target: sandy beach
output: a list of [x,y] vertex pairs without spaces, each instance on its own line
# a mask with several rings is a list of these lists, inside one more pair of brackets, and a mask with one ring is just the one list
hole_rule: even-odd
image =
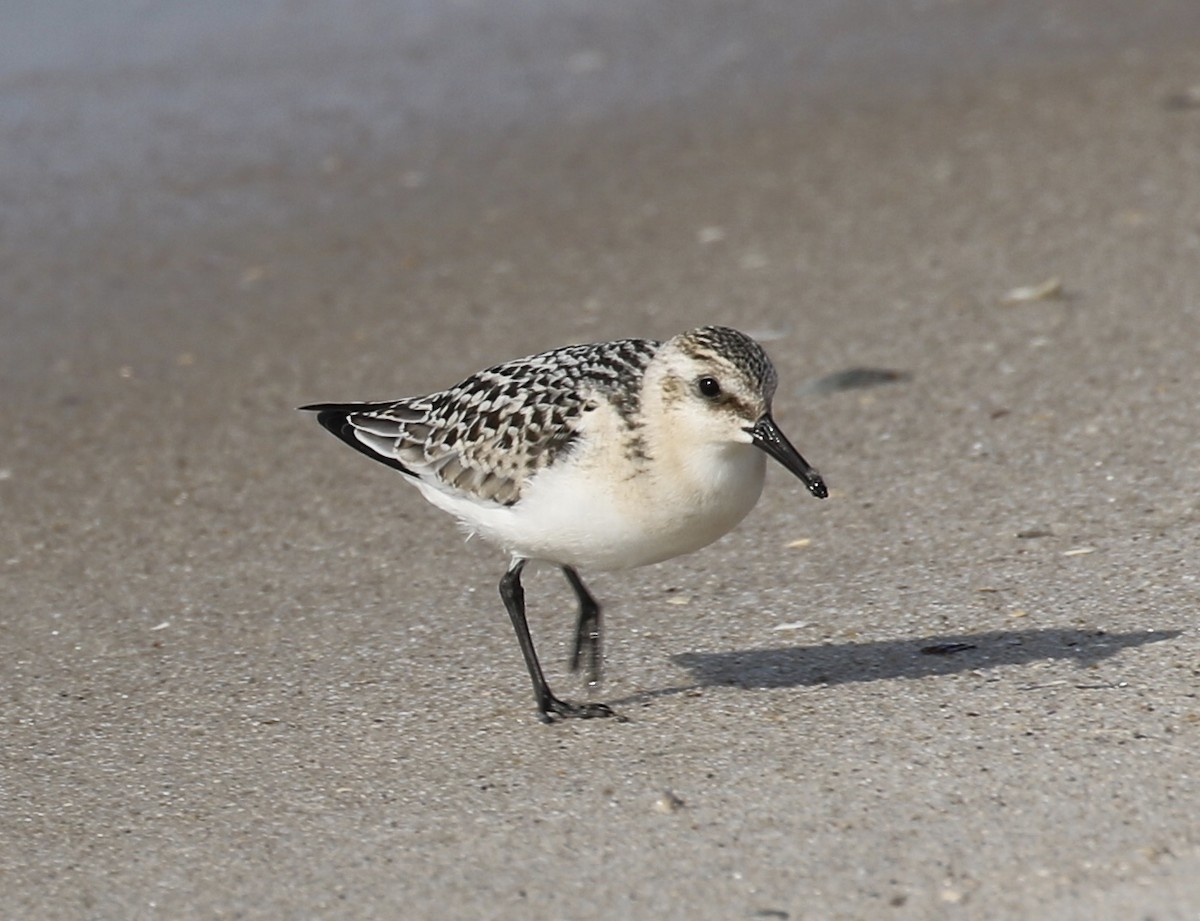
[[[527,3],[172,4],[106,0],[84,14],[59,1],[12,13],[0,39],[0,519],[0,792],[0,917],[16,919],[269,918],[440,919],[1192,919],[1200,918],[1200,437],[1200,7],[1191,2],[828,1],[792,8],[764,2],[550,7]],[[777,469],[748,521],[710,549],[654,567],[588,578],[608,617],[604,699],[630,719],[541,726],[497,587],[503,554],[463,535],[394,473],[341,447],[294,407],[319,400],[382,399],[437,390],[488,364],[570,342],[672,334],[707,322],[736,326],[761,339],[780,372],[774,416],[831,486],[824,503]],[[566,668],[575,602],[549,568],[526,578],[532,628],[552,686],[566,698],[589,694]],[[891,384],[829,392],[814,382],[859,367],[900,372]]]

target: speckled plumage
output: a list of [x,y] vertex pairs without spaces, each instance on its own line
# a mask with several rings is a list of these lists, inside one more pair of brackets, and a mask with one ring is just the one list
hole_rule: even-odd
[[628,339],[597,344],[569,346],[507,362],[475,373],[451,388],[424,396],[381,403],[335,405],[324,408],[342,428],[340,437],[353,436],[379,460],[393,459],[401,471],[467,497],[508,506],[517,503],[528,480],[553,462],[577,440],[579,417],[605,400],[629,426],[631,439],[636,439],[640,375],[662,343],[645,339]]
[[527,559],[545,560],[561,566],[581,602],[572,666],[587,662],[594,681],[600,668],[600,609],[581,581],[576,567],[607,570],[645,565],[699,549],[733,528],[751,509],[761,493],[767,454],[802,478],[816,497],[826,496],[824,483],[777,428],[770,414],[777,374],[761,346],[742,332],[708,325],[661,342],[639,338],[564,347],[479,371],[453,387],[424,396],[385,402],[311,405],[322,425],[357,450],[404,473],[431,503],[455,516],[465,528],[504,548],[512,559],[500,590],[522,646],[541,716],[611,716],[606,706],[566,704],[551,693],[538,664],[525,619],[520,575]]
[[737,330],[719,326],[708,326],[695,329],[677,338],[681,350],[699,361],[711,363],[723,361],[735,366],[751,384],[755,391],[764,395],[768,403],[773,396],[777,385],[777,376],[773,365],[759,343]]

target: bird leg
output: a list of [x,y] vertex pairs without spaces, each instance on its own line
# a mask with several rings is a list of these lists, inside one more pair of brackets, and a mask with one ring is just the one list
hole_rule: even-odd
[[553,722],[555,718],[579,718],[612,717],[616,715],[609,707],[601,703],[575,704],[560,700],[551,692],[538,661],[526,619],[524,591],[520,579],[526,560],[516,560],[500,581],[500,594],[511,619],[533,686],[539,719],[545,723]]
[[576,569],[570,566],[563,566],[562,570],[576,595],[579,603],[579,613],[576,627],[573,651],[569,664],[572,671],[578,671],[586,654],[588,682],[595,685],[600,681],[602,664],[601,607],[584,584]]

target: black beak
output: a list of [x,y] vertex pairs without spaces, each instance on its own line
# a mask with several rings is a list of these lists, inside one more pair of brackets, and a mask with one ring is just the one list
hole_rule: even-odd
[[819,473],[804,459],[779,428],[769,414],[764,414],[753,427],[746,429],[752,436],[754,445],[779,462],[787,469],[803,481],[812,495],[818,498],[827,498],[828,492],[825,484]]

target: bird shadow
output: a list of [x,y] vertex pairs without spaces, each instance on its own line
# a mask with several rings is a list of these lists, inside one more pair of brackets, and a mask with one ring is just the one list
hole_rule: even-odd
[[1049,660],[1071,660],[1083,668],[1131,648],[1177,638],[1182,630],[1135,631],[1114,634],[1100,630],[1047,629],[933,635],[921,638],[707,652],[690,652],[673,655],[670,661],[690,672],[695,684],[632,695],[628,702],[684,692],[702,687],[723,686],[763,689],[845,684],[902,678],[914,679]]

